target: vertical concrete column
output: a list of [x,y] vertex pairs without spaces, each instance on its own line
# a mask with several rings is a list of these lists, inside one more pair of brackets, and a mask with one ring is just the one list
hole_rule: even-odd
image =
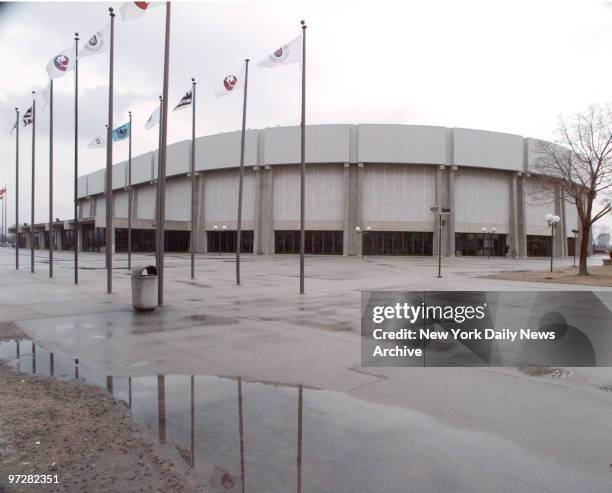
[[565,195],[562,189],[558,188],[559,194],[559,202],[558,206],[559,210],[559,215],[561,219],[560,224],[558,229],[560,238],[561,247],[559,251],[561,256],[568,256],[568,249],[567,240],[569,233],[567,224]]
[[207,254],[207,237],[205,217],[205,182],[206,178],[205,173],[200,171],[201,172],[197,172],[196,184],[197,194],[197,204],[196,215],[197,233],[195,245],[195,252]]
[[[355,184],[355,191],[356,201],[355,212],[356,218],[353,230],[355,250],[355,255],[362,255],[363,247],[363,231],[370,225],[373,229],[373,225],[365,224],[363,215],[362,204],[362,199],[365,180],[365,170],[364,163],[358,163]],[[362,231],[361,235],[355,232],[355,225],[359,225]]]
[[510,189],[509,214],[509,231],[507,244],[509,248],[509,255],[513,257],[518,257],[519,247],[518,216],[518,174],[513,174],[511,178]]
[[[436,169],[434,195],[433,200],[433,204],[438,207],[442,207],[440,202],[441,198],[441,191],[442,171],[444,168],[443,166],[440,166]],[[439,237],[439,233],[438,216],[434,214],[432,215],[433,227],[433,256],[438,256]]]
[[260,234],[258,238],[259,243],[258,248],[260,254],[269,255],[274,254],[274,231],[273,227],[274,197],[274,173],[271,166],[265,165],[263,172],[259,196],[259,226]]
[[518,246],[518,257],[523,258],[527,257],[527,233],[526,228],[525,205],[525,198],[526,176],[520,171],[517,175],[517,190],[516,197],[517,219],[517,231],[518,236],[517,240]]
[[358,190],[357,166],[352,166],[348,163],[344,163],[343,178],[344,208],[344,215],[343,254],[353,256],[357,254],[357,244],[360,239],[360,235],[354,230],[358,225],[358,217],[360,205]]
[[253,251],[253,255],[257,255],[261,253],[261,249],[259,248],[261,235],[261,192],[262,172],[260,166],[252,166],[255,174],[255,193],[254,216]]
[[447,247],[447,255],[453,257],[455,256],[455,236],[456,200],[456,176],[458,169],[454,164],[449,170],[448,179],[448,206],[450,209],[450,214],[446,216]]

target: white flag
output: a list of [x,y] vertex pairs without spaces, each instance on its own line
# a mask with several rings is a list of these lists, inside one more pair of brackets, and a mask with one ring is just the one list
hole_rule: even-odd
[[104,138],[100,136],[97,137],[96,137],[88,144],[88,148],[93,149],[105,148]]
[[145,124],[145,129],[149,130],[160,123],[160,109],[161,108],[157,107],[150,116],[147,120]]
[[50,100],[50,80],[45,87],[39,92],[35,93],[35,98],[38,104],[41,111],[45,110],[49,104]]
[[240,70],[229,72],[212,80],[213,89],[217,97],[221,97],[225,95],[234,94],[244,87],[244,66]]
[[121,5],[120,10],[122,20],[124,21],[133,19],[138,18],[145,14],[148,9],[159,7],[165,4],[162,2],[126,2]]
[[110,50],[110,24],[107,25],[90,37],[88,41],[83,46],[79,52],[78,56],[80,58],[88,56],[101,54]]
[[297,63],[301,61],[301,42],[302,38],[301,35],[277,49],[264,59],[257,64],[261,67],[273,68],[279,65],[291,64],[292,63]]
[[47,66],[47,71],[50,78],[52,79],[64,76],[69,71],[74,69],[76,58],[76,47],[74,43],[68,48],[57,55],[50,60]]

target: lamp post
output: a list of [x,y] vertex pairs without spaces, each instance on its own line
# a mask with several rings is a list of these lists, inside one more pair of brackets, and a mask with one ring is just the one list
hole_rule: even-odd
[[550,272],[553,273],[553,266],[554,244],[554,233],[557,225],[560,221],[560,217],[556,215],[550,214],[546,214],[545,219],[547,226],[551,228],[550,245]]
[[575,236],[574,237],[573,256],[573,266],[575,269],[576,265],[576,259],[577,239],[577,235],[579,232],[580,231],[576,229],[572,229],[572,233],[573,232]]
[[481,256],[484,256],[484,252],[486,247],[486,239],[487,229],[486,227],[482,227],[481,231],[482,233],[482,238],[483,242],[482,245],[483,247],[481,252]]
[[[220,247],[221,249],[220,242],[220,236],[221,235],[217,236],[218,246],[217,248],[218,252],[218,256],[220,256]],[[218,231],[218,225],[215,224],[213,227],[213,229],[215,232],[216,234]]]
[[356,225],[355,230],[357,234],[363,234],[361,253],[362,261],[364,258],[364,243],[366,238],[365,233],[371,231],[371,227],[367,226],[365,230],[362,231],[361,227]]

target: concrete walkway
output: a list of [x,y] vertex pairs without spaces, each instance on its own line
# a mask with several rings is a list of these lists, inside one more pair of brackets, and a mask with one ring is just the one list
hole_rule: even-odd
[[[299,264],[296,256],[256,257],[243,255],[242,286],[235,286],[233,256],[198,256],[195,282],[189,279],[189,255],[167,255],[165,307],[151,314],[137,314],[131,309],[130,283],[125,256],[115,255],[114,294],[107,294],[103,254],[82,253],[79,287],[73,285],[72,253],[56,252],[55,279],[48,279],[47,252],[37,251],[36,274],[29,273],[29,252],[22,251],[22,270],[14,270],[14,249],[1,248],[0,253],[1,290],[0,295],[0,322],[14,322],[44,348],[77,357],[84,363],[112,375],[194,374],[233,375],[247,379],[296,383],[347,393],[364,400],[416,410],[453,427],[489,433],[503,438],[532,453],[568,468],[612,480],[612,421],[609,416],[612,403],[612,369],[572,369],[568,378],[531,377],[513,369],[457,368],[360,368],[360,289],[395,290],[611,290],[597,287],[502,281],[478,277],[496,272],[518,270],[545,270],[549,264],[547,259],[444,258],[443,278],[438,280],[436,258],[350,257],[308,257],[306,261],[306,295],[299,295]],[[155,263],[151,256],[137,255],[132,263]],[[573,259],[555,259],[556,265],[568,267]]]

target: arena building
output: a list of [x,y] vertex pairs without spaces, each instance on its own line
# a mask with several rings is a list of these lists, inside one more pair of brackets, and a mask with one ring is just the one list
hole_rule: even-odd
[[[578,229],[576,207],[543,176],[536,174],[537,140],[516,135],[468,129],[409,125],[363,124],[307,125],[306,134],[306,253],[337,255],[437,255],[439,230],[431,207],[449,208],[441,232],[442,255],[453,256],[487,255],[524,257],[550,255],[550,229],[543,218],[550,213],[561,217],[555,237],[554,255],[573,255],[576,241],[572,230]],[[247,130],[241,251],[256,254],[290,254],[299,252],[300,203],[300,130],[298,126]],[[197,220],[196,252],[235,252],[239,169],[240,131],[200,137],[196,140]],[[190,242],[191,177],[189,173],[191,144],[189,140],[167,146],[166,245],[167,251],[188,251]],[[132,239],[133,251],[153,251],[158,150],[132,158]],[[78,179],[81,249],[95,252],[105,245],[105,170],[99,170]],[[113,165],[114,247],[116,252],[127,251],[128,184],[127,161]],[[58,221],[53,236],[56,248],[73,249],[73,221]],[[35,225],[38,246],[49,241],[48,225]],[[23,226],[21,244],[28,245],[28,226]]]

